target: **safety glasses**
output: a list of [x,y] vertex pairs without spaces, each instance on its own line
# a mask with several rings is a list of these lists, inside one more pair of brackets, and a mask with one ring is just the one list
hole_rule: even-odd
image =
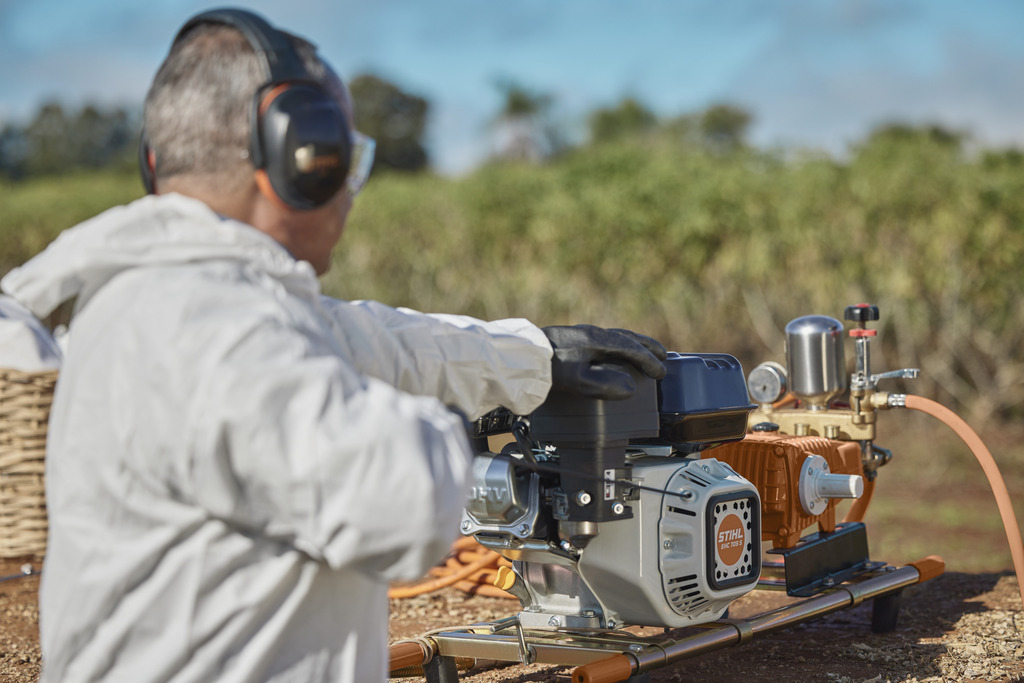
[[376,143],[374,139],[357,131],[352,131],[352,138],[353,147],[350,168],[346,180],[346,190],[351,197],[357,196],[367,182],[374,160]]

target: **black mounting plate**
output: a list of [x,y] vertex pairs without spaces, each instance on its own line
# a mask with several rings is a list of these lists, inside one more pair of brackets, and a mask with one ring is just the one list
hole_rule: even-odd
[[817,532],[800,539],[795,547],[786,549],[774,548],[768,553],[781,555],[784,562],[787,595],[797,597],[809,597],[860,574],[875,570],[885,564],[871,562],[869,558],[866,528],[862,522],[838,524],[832,533]]

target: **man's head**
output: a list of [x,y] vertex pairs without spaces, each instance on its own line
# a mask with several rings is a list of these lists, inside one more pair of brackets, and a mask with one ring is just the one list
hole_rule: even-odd
[[178,192],[200,199],[219,212],[247,222],[278,240],[298,258],[310,261],[319,273],[325,271],[350,209],[352,193],[344,188],[351,158],[351,99],[343,83],[307,42],[269,27],[261,18],[243,11],[214,11],[187,23],[157,74],[146,99],[145,126],[153,184],[157,192]]

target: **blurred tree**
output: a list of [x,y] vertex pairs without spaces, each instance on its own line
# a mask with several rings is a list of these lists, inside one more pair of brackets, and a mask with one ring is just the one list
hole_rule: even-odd
[[62,106],[56,102],[48,102],[41,107],[25,130],[28,149],[26,164],[28,174],[38,175],[59,173],[69,168],[74,157],[70,149],[68,132],[69,122]]
[[69,124],[67,131],[70,165],[88,168],[100,168],[122,159],[128,154],[131,161],[135,162],[135,129],[126,111],[119,109],[105,113],[90,105],[83,107]]
[[539,161],[550,157],[564,146],[558,131],[551,121],[550,112],[553,99],[550,95],[533,91],[512,80],[502,78],[496,84],[504,99],[502,107],[495,120],[496,136],[496,156],[502,159],[528,161]]
[[950,130],[940,125],[932,124],[917,126],[900,123],[894,123],[881,126],[872,131],[863,144],[864,148],[877,146],[886,147],[895,145],[924,144],[957,152],[961,151],[967,135],[963,133]]
[[1001,150],[986,150],[982,155],[982,163],[986,169],[997,169],[1004,168],[1016,170],[1024,166],[1024,152],[1018,149],[1011,149]]
[[635,98],[627,97],[614,107],[598,109],[591,113],[588,119],[591,142],[598,143],[652,130],[657,122],[655,115]]
[[746,111],[736,106],[722,104],[709,107],[699,118],[699,129],[705,144],[714,151],[721,152],[730,152],[745,146],[747,130],[752,119],[751,115]]
[[428,157],[421,143],[429,104],[424,98],[404,92],[394,84],[372,75],[359,75],[349,83],[355,110],[355,128],[376,140],[375,168],[388,168],[404,171],[420,171],[427,165]]
[[[878,168],[878,172],[892,173],[895,168],[904,169],[904,175],[910,177],[916,173],[923,173],[928,166],[947,164],[960,161],[964,155],[963,145],[967,135],[935,125],[915,125],[899,123],[892,123],[875,128],[864,141],[851,147],[855,153],[853,161],[855,165]],[[892,185],[890,187],[900,187],[903,194],[893,195],[893,201],[907,202],[909,194],[916,194],[927,190],[919,183],[910,186]],[[934,188],[934,200],[938,201],[944,191]],[[934,178],[936,174],[928,174]]]
[[68,111],[58,102],[47,102],[39,109],[28,125],[7,124],[0,132],[0,173],[12,179],[33,175],[48,175],[59,174],[79,168],[99,168],[113,165],[126,166],[135,164],[137,139],[138,117],[123,109],[104,110],[88,104],[76,112]]
[[19,179],[25,174],[25,162],[27,155],[27,143],[23,129],[7,123],[0,131],[0,174],[10,179]]

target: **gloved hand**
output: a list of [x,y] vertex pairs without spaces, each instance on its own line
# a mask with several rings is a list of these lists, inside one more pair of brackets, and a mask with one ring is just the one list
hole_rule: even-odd
[[665,347],[653,338],[626,330],[601,328],[591,325],[549,326],[542,329],[554,349],[552,368],[553,389],[605,400],[622,400],[631,397],[636,389],[634,380],[621,366],[628,363],[650,378],[660,379],[666,375],[666,369],[663,362],[668,356]]

